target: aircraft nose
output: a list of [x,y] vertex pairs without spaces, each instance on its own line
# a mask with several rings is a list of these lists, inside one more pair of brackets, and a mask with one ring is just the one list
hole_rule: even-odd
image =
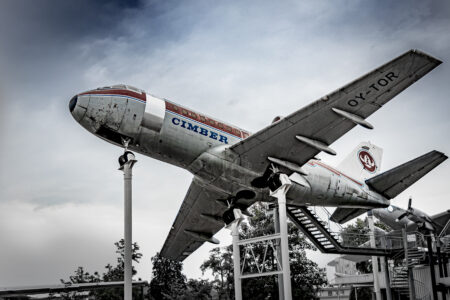
[[76,95],[70,99],[68,107],[72,116],[77,122],[81,122],[81,121],[86,113],[89,101],[89,97],[83,97],[82,95],[78,94]]
[[69,109],[71,113],[72,113],[76,106],[78,97],[77,95],[75,96],[70,100],[69,105]]

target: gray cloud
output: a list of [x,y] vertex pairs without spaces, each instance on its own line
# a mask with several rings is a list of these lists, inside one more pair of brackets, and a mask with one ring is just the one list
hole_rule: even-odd
[[[443,60],[444,64],[398,96],[370,119],[375,126],[373,132],[357,128],[332,145],[340,155],[334,157],[322,156],[325,161],[336,164],[361,140],[369,140],[384,148],[383,168],[387,169],[433,149],[450,153],[450,145],[446,134],[450,129],[448,100],[450,69],[449,4],[430,1],[346,1],[329,3],[320,1],[253,2],[159,1],[142,2],[44,1],[35,2],[2,1],[0,8],[0,129],[2,144],[0,151],[0,233],[4,245],[0,265],[0,282],[4,285],[52,283],[66,276],[80,264],[91,270],[101,270],[106,263],[114,260],[113,245],[122,235],[122,175],[117,169],[117,156],[123,151],[95,137],[76,124],[67,110],[68,101],[75,93],[99,86],[122,82],[146,89],[150,93],[170,99],[253,131],[263,128],[277,115],[289,114],[411,48],[419,48]],[[135,225],[134,237],[144,251],[144,260],[138,268],[142,277],[149,280],[151,269],[150,258],[162,245],[191,180],[188,172],[140,155],[135,171],[134,191]],[[450,168],[446,162],[393,201],[405,207],[408,195],[414,195],[416,205],[433,213],[441,211],[449,194],[445,189]],[[199,265],[211,247],[204,246],[184,263],[189,276],[201,276]],[[224,231],[217,235],[225,244],[230,242],[229,233]],[[329,257],[321,257],[322,266]]]

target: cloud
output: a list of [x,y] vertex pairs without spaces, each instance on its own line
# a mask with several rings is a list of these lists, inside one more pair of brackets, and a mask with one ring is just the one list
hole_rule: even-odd
[[[81,128],[68,113],[68,101],[76,92],[116,83],[130,84],[254,132],[267,125],[276,115],[286,115],[306,105],[411,48],[419,48],[442,59],[445,63],[397,97],[368,120],[376,127],[371,132],[358,127],[332,145],[339,152],[337,157],[322,156],[325,161],[336,164],[362,140],[369,140],[385,149],[382,169],[388,169],[433,149],[450,153],[450,144],[444,135],[450,130],[448,88],[450,52],[449,21],[449,4],[430,1],[379,1],[375,3],[364,1],[324,2],[320,1],[254,2],[155,1],[145,2],[78,1],[74,2],[50,1],[31,2],[3,0],[0,6],[0,130],[2,144],[0,151],[0,236],[5,237],[4,255],[0,259],[0,282],[5,285],[52,283],[68,275],[80,264],[91,270],[101,270],[104,264],[114,261],[113,243],[120,239],[122,231],[122,176],[116,160],[123,150],[102,141]],[[192,178],[189,172],[139,155],[134,180],[135,236],[145,255],[138,275],[149,280],[151,270],[150,257],[160,250]],[[425,205],[431,214],[440,211],[448,194],[444,188],[450,171],[447,161],[396,199],[395,204],[405,204],[410,193],[419,208]],[[199,267],[211,247],[207,244],[185,261],[185,269],[190,277],[202,276]],[[223,230],[218,236],[226,244],[230,242],[229,233]]]

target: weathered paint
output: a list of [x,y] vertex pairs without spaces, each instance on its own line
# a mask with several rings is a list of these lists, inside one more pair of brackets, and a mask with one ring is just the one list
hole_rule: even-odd
[[[157,131],[142,126],[146,104],[146,93],[122,89],[104,90],[100,89],[83,93],[77,96],[90,99],[84,101],[86,113],[77,115],[76,119],[84,127],[94,134],[112,143],[120,146],[120,138],[127,138],[131,140],[129,148],[142,154],[186,169],[205,182],[213,185],[218,189],[233,195],[239,190],[248,189],[256,191],[256,200],[269,201],[268,189],[255,189],[250,182],[259,175],[239,164],[239,157],[228,148],[250,134],[246,131],[165,100],[166,108],[161,127]],[[365,184],[317,160],[311,160],[301,168],[307,175],[302,175],[308,184],[294,183],[287,196],[289,203],[301,205],[309,204],[313,205],[336,206],[385,207],[389,203],[382,196],[369,190]],[[152,118],[150,113],[146,118]]]

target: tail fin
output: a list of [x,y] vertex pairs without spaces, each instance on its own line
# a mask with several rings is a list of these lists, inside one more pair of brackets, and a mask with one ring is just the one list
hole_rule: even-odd
[[364,180],[378,174],[380,169],[383,150],[379,147],[368,142],[361,142],[336,168],[345,174],[356,179]]
[[390,199],[395,197],[448,158],[447,156],[440,152],[436,151],[432,151],[428,153],[401,165],[374,177],[366,180],[367,185],[371,187],[372,189]]

